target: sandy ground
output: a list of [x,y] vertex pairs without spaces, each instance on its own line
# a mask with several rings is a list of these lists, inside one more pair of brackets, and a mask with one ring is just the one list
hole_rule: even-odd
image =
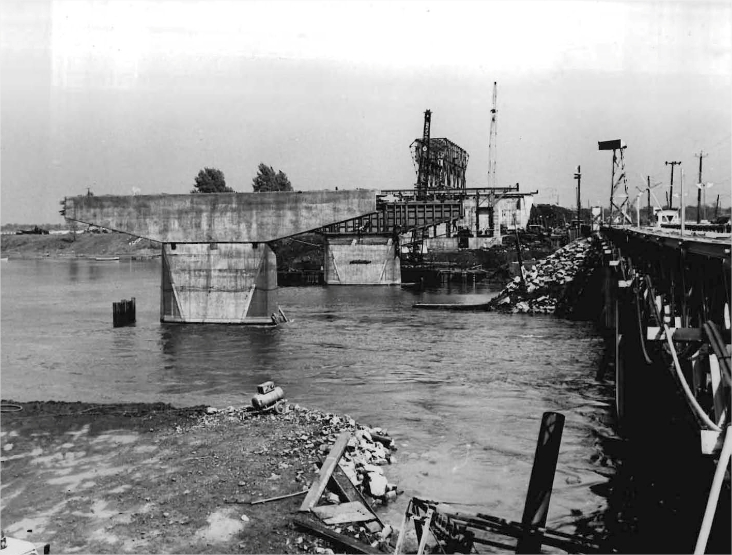
[[2,526],[8,536],[29,540],[39,547],[50,543],[51,553],[265,553],[327,552],[329,545],[294,528],[291,522],[304,496],[251,506],[250,501],[303,491],[318,473],[316,463],[348,420],[298,408],[283,415],[250,415],[234,410],[207,415],[204,406],[178,410],[167,405],[91,405],[79,403],[24,403],[20,412],[3,412],[1,435],[2,485],[0,489]]

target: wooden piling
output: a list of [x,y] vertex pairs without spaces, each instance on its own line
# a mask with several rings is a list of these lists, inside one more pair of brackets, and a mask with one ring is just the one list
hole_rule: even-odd
[[554,412],[545,412],[543,415],[536,448],[533,466],[522,519],[523,537],[518,540],[515,553],[540,553],[543,534],[537,529],[545,527],[561,441],[565,417],[561,414]]
[[136,309],[135,298],[133,297],[129,300],[122,300],[119,302],[113,302],[113,327],[122,327],[136,322]]

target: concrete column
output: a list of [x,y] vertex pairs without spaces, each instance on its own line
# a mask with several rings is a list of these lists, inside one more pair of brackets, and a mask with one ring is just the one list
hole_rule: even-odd
[[162,249],[161,322],[201,323],[273,324],[272,315],[278,313],[276,257],[268,245],[263,243],[207,243],[185,244],[165,243]]
[[325,242],[325,283],[329,285],[396,285],[401,283],[401,269],[399,255],[390,237],[363,237],[359,239],[357,236],[328,236]]

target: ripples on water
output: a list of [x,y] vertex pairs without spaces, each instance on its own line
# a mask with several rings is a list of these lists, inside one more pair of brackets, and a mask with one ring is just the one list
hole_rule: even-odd
[[[481,505],[487,512],[519,521],[543,411],[561,411],[567,418],[550,513],[550,524],[569,522],[572,511],[587,514],[602,508],[603,500],[588,488],[602,480],[590,460],[599,448],[597,437],[607,433],[607,393],[594,380],[603,344],[590,325],[540,316],[420,311],[412,309],[413,302],[482,302],[496,293],[483,286],[456,287],[418,293],[402,287],[312,287],[279,289],[279,300],[291,323],[275,328],[215,325],[172,325],[159,323],[159,262],[10,261],[2,264],[2,382],[4,399],[104,402],[163,401],[178,405],[206,404],[221,406],[248,404],[257,384],[270,378],[283,387],[290,401],[332,412],[349,414],[362,422],[388,428],[399,444],[398,463],[387,469],[387,476],[407,492],[387,515],[398,521],[408,495]],[[137,326],[112,329],[110,303],[134,296],[137,300]]]

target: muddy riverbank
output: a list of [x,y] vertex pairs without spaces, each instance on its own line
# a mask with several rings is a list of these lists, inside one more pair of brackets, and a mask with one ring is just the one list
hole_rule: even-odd
[[334,547],[295,528],[291,522],[304,497],[300,496],[251,506],[252,501],[305,491],[317,474],[318,464],[339,431],[357,429],[354,420],[294,406],[285,414],[254,415],[232,407],[210,414],[206,407],[176,408],[162,403],[141,404],[92,405],[84,403],[22,403],[17,413],[3,400],[2,429],[2,525],[8,535],[33,542],[40,548],[47,543],[55,553],[271,553],[326,552]]

